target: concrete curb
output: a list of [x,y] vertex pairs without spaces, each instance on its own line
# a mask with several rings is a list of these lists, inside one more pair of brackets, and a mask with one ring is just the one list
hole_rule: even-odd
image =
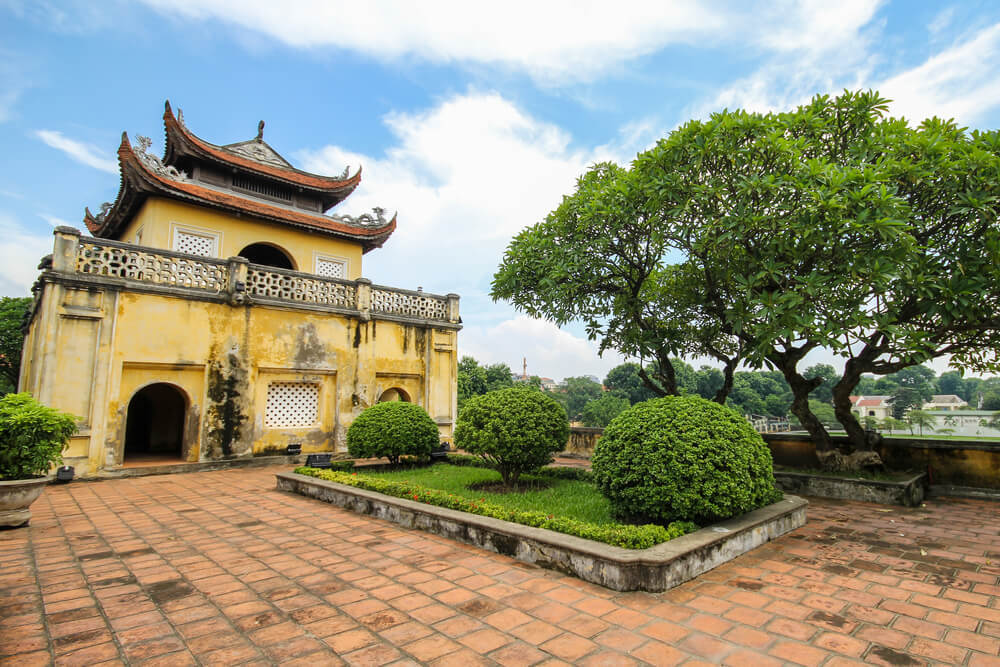
[[293,455],[259,456],[196,462],[189,462],[159,465],[127,467],[99,471],[95,476],[82,476],[73,481],[98,481],[108,479],[128,478],[157,475],[211,471],[240,468],[252,468],[279,465],[301,465],[307,454]]
[[874,480],[776,470],[774,474],[777,485],[784,491],[810,496],[916,507],[924,500],[927,483],[927,473],[918,473],[907,479],[898,481]]
[[807,501],[790,495],[779,502],[644,550],[629,550],[546,530],[438,507],[293,473],[280,473],[276,475],[276,488],[328,502],[362,514],[366,514],[468,543],[533,564],[563,572],[618,591],[642,590],[655,592],[667,590],[805,524]]

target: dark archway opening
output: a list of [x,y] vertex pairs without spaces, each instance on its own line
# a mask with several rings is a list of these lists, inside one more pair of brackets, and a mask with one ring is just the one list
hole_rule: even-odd
[[125,464],[148,461],[181,460],[183,456],[183,436],[186,407],[186,401],[181,391],[169,384],[157,383],[143,388],[134,395],[129,403],[126,420],[126,431],[123,458]]
[[394,401],[411,402],[408,393],[400,388],[390,388],[383,392],[379,397],[378,402],[390,402]]
[[292,270],[295,268],[290,258],[284,251],[277,247],[269,244],[261,243],[257,243],[246,246],[238,255],[247,259],[250,263],[260,265]]

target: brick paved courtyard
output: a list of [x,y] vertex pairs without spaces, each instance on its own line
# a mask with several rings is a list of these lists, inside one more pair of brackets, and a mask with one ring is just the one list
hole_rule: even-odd
[[0,532],[0,663],[5,664],[359,664],[718,664],[750,665],[935,664],[1000,665],[1000,503],[939,498],[916,510],[813,500],[807,526],[665,594],[617,593],[470,547],[274,490],[273,469],[219,471],[53,486],[35,503],[31,527]]

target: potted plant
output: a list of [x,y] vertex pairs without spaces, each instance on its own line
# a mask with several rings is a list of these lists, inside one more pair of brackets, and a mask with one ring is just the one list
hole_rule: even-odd
[[31,517],[29,506],[39,497],[49,480],[46,476],[52,467],[62,462],[62,453],[76,429],[76,417],[42,405],[28,393],[7,394],[0,399],[0,526],[14,527],[26,525]]

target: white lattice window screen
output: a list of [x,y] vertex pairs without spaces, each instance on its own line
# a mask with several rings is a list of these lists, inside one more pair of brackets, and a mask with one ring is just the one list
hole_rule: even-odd
[[266,427],[273,428],[305,427],[314,425],[318,420],[319,385],[314,383],[294,382],[275,382],[268,385],[264,422]]
[[213,236],[200,234],[179,230],[175,230],[174,237],[174,251],[195,255],[209,257],[214,257],[216,254],[216,238]]
[[317,257],[315,272],[319,276],[335,278],[346,278],[346,261],[322,257]]

